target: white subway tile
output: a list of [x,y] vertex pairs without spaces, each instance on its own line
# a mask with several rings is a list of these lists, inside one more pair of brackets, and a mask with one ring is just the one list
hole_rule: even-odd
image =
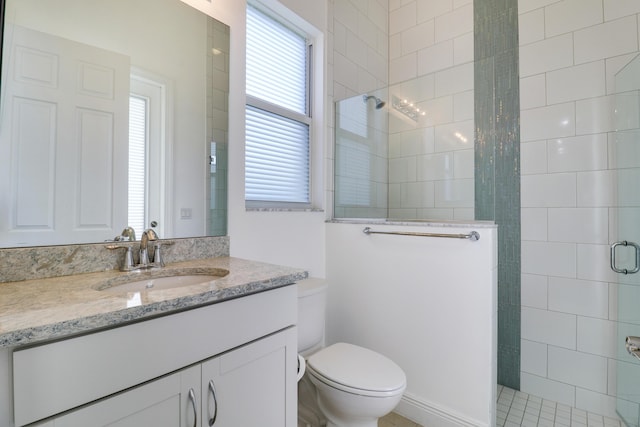
[[453,120],[453,96],[444,96],[446,97],[437,98],[418,103],[419,108],[426,113],[426,117],[424,119],[424,124],[421,119],[421,125],[426,126],[432,126],[450,124]]
[[435,191],[435,206],[439,208],[456,208],[460,207],[465,208],[469,208],[474,206],[474,179],[453,179],[455,180],[438,181],[434,183]]
[[543,377],[546,377],[547,373],[547,345],[541,343],[525,340],[521,340],[521,370],[525,372]]
[[343,24],[338,21],[336,21],[334,25],[333,41],[334,49],[337,52],[343,55],[346,55],[347,37],[348,30]]
[[588,98],[591,98],[605,95],[606,91],[605,66],[604,61],[593,62],[548,72],[546,77],[547,103],[554,104]]
[[357,68],[356,64],[348,59],[344,56],[338,53],[334,53],[334,78],[336,82],[351,90],[356,91],[358,85],[357,76]]
[[576,316],[562,313],[558,313],[549,311],[526,307],[522,307],[521,320],[521,327],[522,339],[548,344],[569,349],[575,349],[576,337]]
[[473,148],[474,138],[474,124],[473,120],[452,123],[436,126],[435,131],[435,152],[444,152],[456,150],[463,150]]
[[617,336],[617,323],[609,320],[591,318],[579,316],[577,326],[577,350],[582,352],[589,353],[609,358],[613,358],[617,357],[617,351],[618,347],[616,342]]
[[[417,24],[417,8],[415,2],[411,2],[389,12],[389,33],[392,35],[405,30],[414,26]],[[338,1],[337,4],[342,3],[351,3],[344,1]],[[336,16],[338,16],[338,10],[336,10]],[[353,29],[357,27],[349,27]]]
[[549,310],[585,316],[589,316],[602,319],[606,319],[608,315],[608,284],[603,282],[598,282],[583,280],[554,277],[549,277],[548,292],[548,300]]
[[604,0],[604,16],[607,21],[623,17],[640,13],[640,3],[636,0]]
[[453,40],[448,40],[418,51],[418,75],[421,76],[453,66]]
[[616,401],[615,397],[593,391],[580,388],[576,388],[576,408],[585,410],[597,414],[601,414],[607,417],[613,418],[617,420],[619,418],[616,412]]
[[608,244],[608,209],[604,208],[551,208],[548,213],[548,241],[587,243],[604,244]]
[[454,65],[456,65],[468,62],[472,62],[474,59],[474,37],[473,31],[471,31],[458,37],[453,40],[454,44]]
[[458,93],[454,95],[453,100],[454,106],[453,117],[454,121],[459,121],[474,120],[474,90],[469,90],[469,91]]
[[570,137],[555,139],[548,142],[549,168],[549,172],[564,172],[598,170],[606,169],[608,164],[607,160],[608,154],[607,135],[603,133],[574,137]]
[[464,150],[460,150],[453,152],[454,162],[454,179],[473,179],[475,171],[474,166],[474,148]]
[[352,61],[356,63],[360,67],[366,68],[367,64],[367,46],[365,42],[350,31],[347,34],[347,52],[346,56]]
[[548,366],[549,378],[581,387],[597,392],[606,393],[607,389],[607,359],[602,357],[556,347],[551,345],[548,349]]
[[386,33],[388,33],[389,18],[389,13],[387,9],[380,2],[374,1],[369,1],[367,5],[367,16],[370,20],[373,23],[381,30]]
[[353,4],[352,2],[346,1],[339,1],[334,3],[334,19],[339,22],[343,24],[347,28],[354,29],[358,29],[358,17],[359,13],[357,8]]
[[615,397],[616,395],[616,388],[617,365],[617,361],[613,359],[608,359],[608,372],[609,376],[608,383],[608,395]]
[[389,77],[390,83],[395,83],[414,78],[417,76],[417,60],[416,53],[411,53],[390,61],[389,72]]
[[570,385],[533,375],[523,372],[521,376],[520,391],[537,396],[545,396],[545,399],[552,400],[570,406],[575,406],[575,387]]
[[583,28],[592,26],[603,22],[603,15],[602,0],[565,0],[545,7],[545,28],[547,37],[552,37],[559,34],[563,34]]
[[453,7],[456,8],[464,6],[464,5],[473,4],[473,0],[454,0]]
[[616,74],[628,65],[632,59],[634,59],[637,55],[637,53],[631,53],[633,54],[628,54],[607,58],[605,62],[606,66],[607,94],[611,94],[617,91],[620,92],[620,87],[616,88]]
[[417,6],[418,22],[423,22],[428,20],[432,20],[438,16],[451,12],[453,9],[453,5],[452,0],[419,0]]
[[443,153],[424,155],[418,157],[417,162],[417,181],[432,181],[448,179],[453,179],[454,175],[454,164],[453,153],[449,152],[450,153]]
[[534,42],[542,40],[545,38],[544,17],[544,9],[538,9],[527,13],[520,14],[518,19],[519,37],[519,44],[522,46]]
[[389,58],[390,60],[398,58],[402,56],[402,33],[397,33],[389,37]]
[[420,192],[421,188],[419,183],[415,182],[401,184],[401,208],[418,208],[421,204],[421,196]]
[[[576,128],[575,115],[575,103],[567,103],[521,111],[521,140],[525,142],[546,139],[571,136],[575,135]],[[598,132],[589,132],[593,134]]]
[[576,207],[576,174],[568,173],[561,174],[527,175],[521,177],[521,203],[522,207]]
[[637,189],[638,178],[640,180],[640,169],[636,168],[631,169],[622,169],[617,171],[617,187],[610,187],[613,188],[617,188],[617,201],[619,206],[632,207],[636,207],[640,206],[640,195]]
[[521,175],[546,174],[548,171],[547,141],[533,141],[531,142],[522,143],[520,148],[521,160]]
[[[613,123],[614,129],[619,131],[624,130],[637,130],[640,126],[640,102],[638,102],[640,98],[637,91],[614,96],[612,101],[615,105],[615,109],[613,115]],[[638,72],[640,72],[640,68],[639,66]]]
[[616,280],[616,274],[610,269],[609,262],[609,245],[581,244],[577,244],[577,276],[579,279],[592,280],[604,282],[612,282]]
[[567,243],[524,241],[522,243],[522,273],[554,276],[572,278],[576,277],[576,245]]
[[574,32],[574,57],[576,64],[584,63],[616,56],[637,51],[638,49],[638,30],[636,16],[630,16]]
[[521,278],[521,304],[524,306],[546,310],[548,305],[547,302],[547,294],[548,296],[547,286],[548,276],[541,275],[523,274]]
[[439,97],[472,90],[474,86],[474,63],[468,63],[437,72],[435,75],[435,96]]
[[550,5],[558,2],[563,0],[518,0],[518,9],[519,13],[524,13]]
[[[475,212],[474,208],[454,208],[453,210],[454,214],[453,215],[453,219],[457,221],[471,221],[475,220]],[[420,218],[425,218],[424,216]]]
[[520,79],[520,105],[523,110],[539,107],[542,107],[546,105],[546,73],[536,75]]
[[473,30],[473,6],[471,4],[455,9],[448,13],[439,16],[435,18],[435,38],[436,42],[440,42],[453,39],[466,33]]
[[578,101],[576,102],[575,109],[575,120],[576,134],[580,135],[589,134],[602,133],[615,130],[614,120],[615,100],[614,96],[605,96]]
[[566,34],[525,45],[520,47],[520,76],[525,77],[574,65],[573,64],[573,34]]
[[615,188],[616,182],[616,172],[611,170],[601,170],[599,171],[579,172],[577,175],[577,206],[582,207],[607,207],[616,205],[616,192],[611,190]]
[[434,44],[435,30],[433,21],[429,21],[407,29],[402,32],[402,50],[403,54],[414,52],[430,46]]

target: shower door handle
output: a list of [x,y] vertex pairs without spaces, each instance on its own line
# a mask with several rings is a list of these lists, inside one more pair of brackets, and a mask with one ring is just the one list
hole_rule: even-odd
[[[632,274],[637,273],[640,269],[640,245],[634,242],[626,241],[627,240],[613,243],[610,247],[610,265],[612,270],[617,273],[628,274]],[[616,248],[619,246],[630,246],[634,248],[635,258],[634,256],[635,262],[634,268],[630,270],[625,268],[618,268],[616,264]]]
[[625,347],[629,354],[633,356],[638,359],[640,359],[640,337],[632,336],[627,336],[625,340]]

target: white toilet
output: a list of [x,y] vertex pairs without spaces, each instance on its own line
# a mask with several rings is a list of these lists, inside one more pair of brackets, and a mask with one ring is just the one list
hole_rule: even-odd
[[391,412],[399,402],[406,387],[406,376],[400,367],[388,358],[371,350],[350,344],[340,343],[322,348],[324,328],[327,284],[321,279],[307,279],[298,283],[298,352],[306,358],[306,370],[308,377],[315,386],[318,406],[326,419],[328,427],[377,427],[379,418]]

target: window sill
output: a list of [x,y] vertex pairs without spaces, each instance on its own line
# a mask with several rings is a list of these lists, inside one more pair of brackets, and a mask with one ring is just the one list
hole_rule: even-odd
[[283,207],[246,207],[246,212],[324,212],[324,209],[307,207],[307,208]]

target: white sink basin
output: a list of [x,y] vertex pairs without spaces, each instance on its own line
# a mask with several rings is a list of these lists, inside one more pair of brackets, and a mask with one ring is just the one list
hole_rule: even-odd
[[184,276],[176,276],[148,279],[131,282],[115,286],[105,289],[105,291],[114,292],[134,292],[158,290],[168,289],[207,283],[219,279],[221,276],[203,275],[186,275]]
[[221,274],[181,274],[159,277],[147,277],[143,279],[133,280],[121,281],[120,284],[112,283],[105,286],[101,286],[98,290],[111,293],[144,292],[159,290],[164,290],[195,285],[202,285],[210,283],[227,275],[223,273]]

